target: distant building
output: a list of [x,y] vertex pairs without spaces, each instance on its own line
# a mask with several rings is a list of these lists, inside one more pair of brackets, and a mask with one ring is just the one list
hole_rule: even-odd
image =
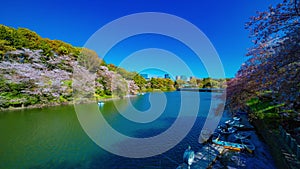
[[176,76],[176,80],[180,80],[178,79],[185,81],[189,81],[190,79],[190,78],[184,75],[179,75],[181,76]]
[[149,78],[148,74],[140,74],[141,76],[147,80],[149,80]]
[[188,81],[188,79],[185,75],[181,75],[180,78],[180,79],[184,81]]
[[170,74],[165,74],[164,77],[165,75],[165,79],[171,79]]

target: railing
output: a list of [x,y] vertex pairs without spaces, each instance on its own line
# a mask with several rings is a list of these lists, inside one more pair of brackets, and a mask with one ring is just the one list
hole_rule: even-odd
[[284,130],[282,126],[279,126],[279,129],[281,137],[283,138],[285,142],[290,148],[299,160],[300,160],[300,145],[297,144],[296,140],[292,137],[291,136],[291,135]]

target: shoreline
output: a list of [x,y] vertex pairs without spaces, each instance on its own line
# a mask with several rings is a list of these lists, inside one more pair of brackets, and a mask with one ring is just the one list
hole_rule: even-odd
[[[59,103],[41,104],[37,104],[24,107],[14,107],[4,108],[0,108],[0,113],[3,113],[8,112],[21,110],[34,109],[39,109],[51,107],[62,106],[70,105],[74,105],[76,101],[72,100],[73,101]],[[105,98],[101,99],[89,100],[81,101],[77,104],[79,104],[96,103],[100,101],[104,101],[104,102],[108,101],[119,100],[125,98],[130,98],[138,96],[136,95],[127,95],[122,98],[118,97]]]
[[[14,107],[4,108],[0,107],[0,113],[2,113],[10,111],[24,110],[29,109],[38,109],[50,107],[60,106],[76,104],[75,102],[76,102],[75,100],[71,100],[73,101],[59,103],[55,103],[55,102],[47,104],[37,104],[24,107]],[[108,101],[119,100],[125,98],[129,98],[136,97],[139,95],[137,94],[129,94],[122,97],[123,98],[117,97],[112,97],[96,99],[96,98],[93,100],[87,100],[77,101],[78,102],[77,104],[95,103],[99,102],[100,101]],[[167,91],[158,91],[152,90],[154,91],[146,91],[142,93],[147,93],[164,92],[173,92],[177,90]]]
[[[61,106],[75,104],[76,101],[72,100],[73,101],[58,103],[54,102],[46,104],[37,104],[26,106],[4,108],[0,107],[0,113],[2,113],[8,111],[26,110],[27,109],[39,109],[49,107]],[[133,94],[135,95],[130,94],[121,98],[119,97],[113,97],[103,98],[92,100],[79,101],[78,105],[79,104],[91,103],[95,102],[96,103],[100,101],[108,101],[117,100],[125,98],[137,97],[139,95],[137,94]],[[178,90],[163,91],[159,90],[153,90],[151,91],[146,91],[142,93],[148,93],[165,92],[174,92]]]
[[14,107],[4,108],[0,108],[0,113],[3,113],[9,111],[25,110],[28,109],[39,109],[47,107],[51,107],[60,106],[69,105],[73,104],[73,101],[69,102],[58,103],[44,104],[37,104],[28,106],[20,107]]

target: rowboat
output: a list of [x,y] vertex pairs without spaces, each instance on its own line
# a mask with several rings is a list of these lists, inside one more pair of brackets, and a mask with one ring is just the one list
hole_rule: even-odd
[[186,149],[183,155],[183,159],[184,163],[185,163],[189,166],[193,163],[195,155],[194,156],[194,151],[190,149],[192,148],[189,146],[188,145],[188,149]]
[[242,140],[247,138],[251,136],[251,135],[252,134],[248,133],[243,132],[245,133],[240,133],[234,134],[234,137],[237,139]]
[[235,127],[241,129],[245,127],[245,125],[241,124],[233,124],[232,127]]
[[237,143],[224,141],[219,140],[219,136],[218,138],[212,140],[213,143],[220,145],[227,149],[238,151],[245,149],[252,154],[255,149],[255,147],[250,140],[247,139],[241,140],[241,143]]
[[241,118],[236,116],[232,118],[234,119],[232,120],[236,121],[240,121],[241,119]]
[[223,134],[231,134],[236,132],[237,130],[237,129],[233,127],[229,127],[225,126],[226,127],[222,126],[218,126],[218,130],[217,128],[218,132],[219,132]]
[[244,146],[244,147],[248,152],[253,153],[254,149],[255,151],[255,146],[254,145],[250,140],[246,139],[242,140],[241,141]]
[[220,139],[218,138],[214,139],[213,138],[212,142],[218,145],[220,145],[227,149],[238,151],[242,150],[243,148],[244,150],[244,145],[242,144],[230,142],[218,140]]
[[233,120],[228,120],[224,122],[226,123],[224,124],[232,125],[236,122]]
[[98,106],[103,106],[104,104],[104,102],[103,101],[99,101],[98,104]]

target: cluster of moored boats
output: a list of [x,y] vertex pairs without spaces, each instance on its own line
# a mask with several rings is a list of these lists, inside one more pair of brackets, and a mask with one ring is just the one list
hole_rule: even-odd
[[[205,144],[198,153],[195,154],[190,148],[186,149],[183,155],[183,164],[177,167],[177,169],[190,168],[192,163],[196,163],[194,168],[206,168],[210,167],[212,163],[216,160],[219,155],[223,153],[224,149],[228,149],[236,151],[240,151],[244,150],[248,152],[253,153],[255,149],[255,147],[251,140],[251,136],[254,132],[248,131],[255,129],[241,113],[241,116],[235,116],[229,120],[222,124],[218,126],[213,135],[207,130],[201,130],[201,136],[205,142],[202,143],[213,143],[213,145],[209,144]],[[203,153],[203,151],[207,151],[210,153]],[[195,162],[194,158],[198,158]],[[213,149],[211,152],[211,147]],[[219,154],[215,152],[219,152]],[[200,156],[199,154],[200,151]]]
[[213,135],[212,140],[214,144],[220,145],[227,149],[239,151],[244,150],[246,150],[251,153],[255,150],[255,146],[254,145],[251,141],[251,134],[246,130],[252,130],[253,126],[249,124],[244,124],[242,123],[242,119],[240,116],[236,116],[229,120],[228,120],[223,124],[218,126],[218,127]]

